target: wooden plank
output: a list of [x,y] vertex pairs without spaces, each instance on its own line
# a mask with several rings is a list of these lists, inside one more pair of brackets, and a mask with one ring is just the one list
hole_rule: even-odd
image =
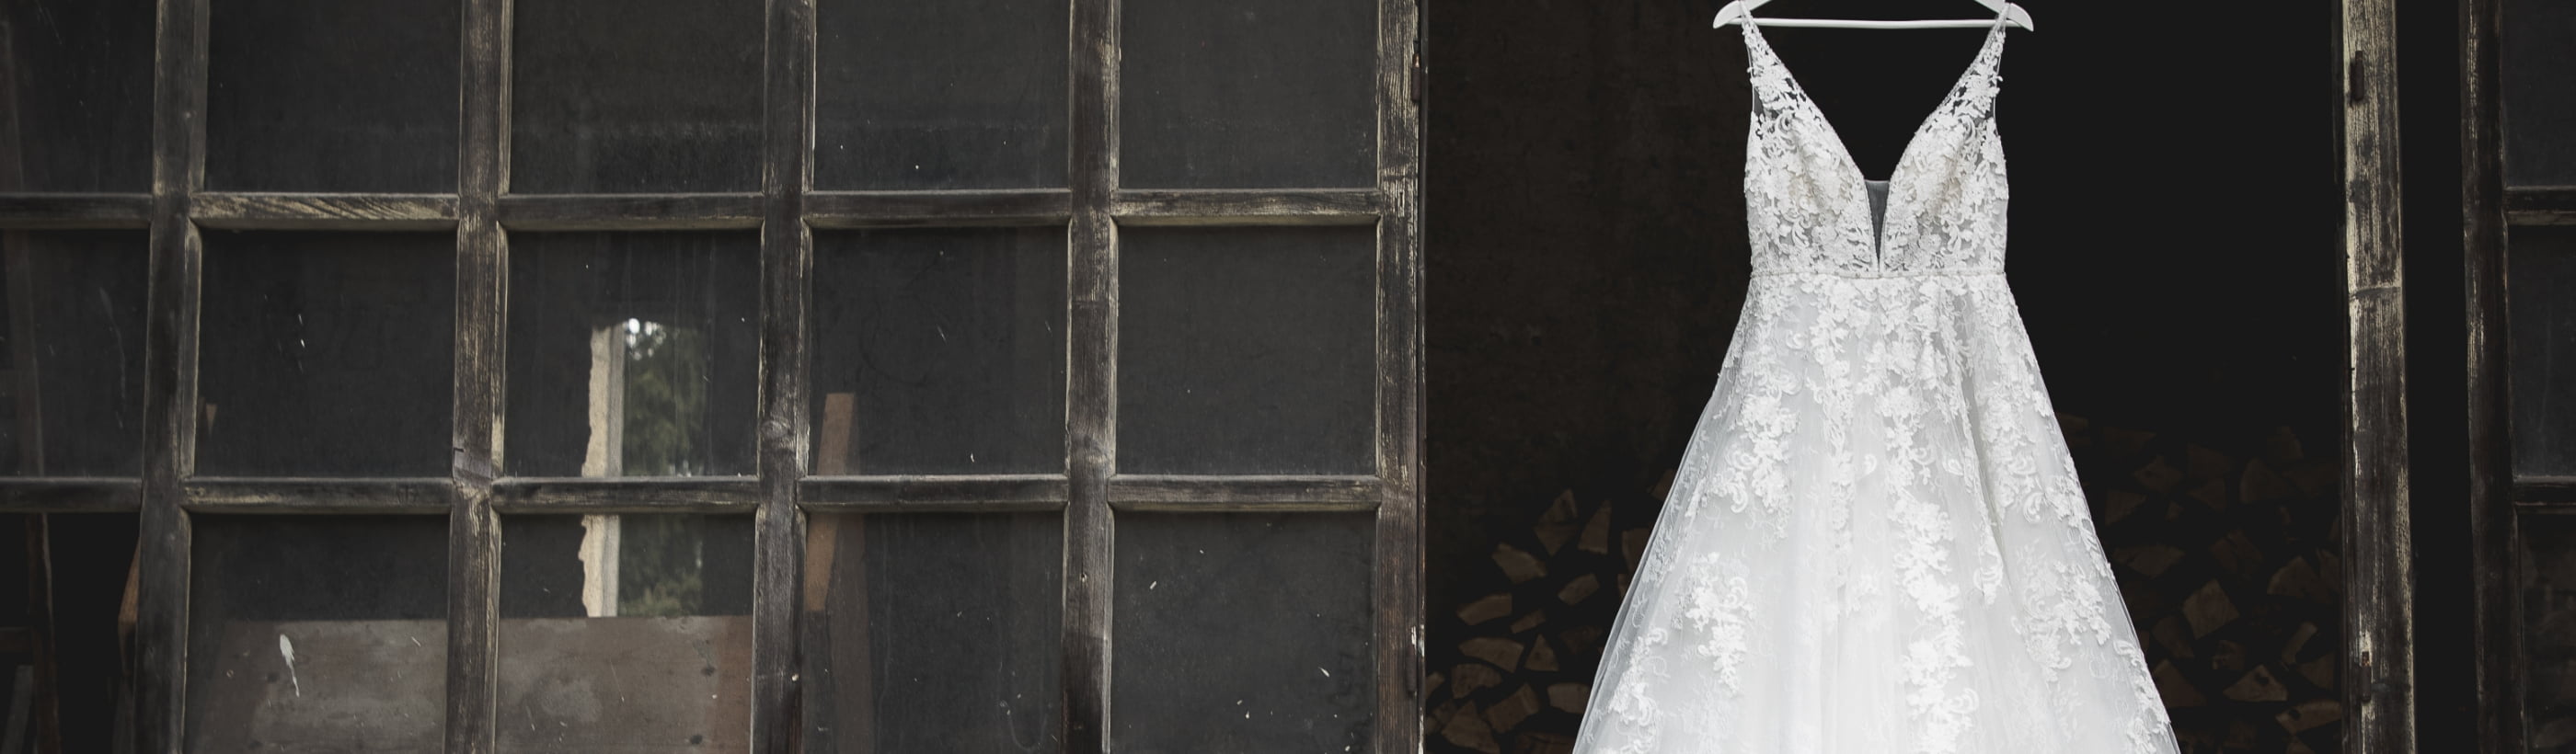
[[92,194],[0,193],[0,228],[21,229],[148,228],[154,198],[147,194]]
[[802,725],[798,613],[805,540],[804,515],[798,507],[799,481],[806,468],[809,440],[806,391],[809,377],[807,304],[814,242],[803,219],[810,182],[815,105],[815,50],[817,35],[814,0],[773,0],[768,5],[763,105],[764,115],[761,245],[761,411],[758,470],[762,495],[755,519],[755,557],[753,593],[753,682],[750,751],[760,754],[791,754],[800,750]]
[[1219,510],[1314,511],[1376,510],[1384,498],[1383,482],[1374,476],[1200,476],[1116,475],[1110,479],[1107,494],[1115,509],[1124,510],[1213,511]]
[[[498,671],[499,741],[518,751],[575,751],[609,748],[624,752],[742,751],[749,728],[750,625],[745,615],[513,619],[501,621],[499,630],[513,657]],[[433,620],[236,621],[226,625],[217,655],[203,748],[214,751],[258,751],[281,742],[333,750],[426,751],[438,749],[445,622]]]
[[493,503],[493,482],[502,465],[500,432],[506,375],[507,238],[500,225],[500,198],[507,191],[512,7],[510,0],[467,0],[461,9],[458,192],[455,209],[457,246],[456,343],[448,555],[448,612],[443,743],[449,754],[488,754],[498,749],[499,575],[501,568],[501,525]]
[[499,198],[499,218],[502,226],[511,230],[559,231],[589,230],[750,229],[761,227],[762,194],[730,193],[725,194],[509,195]]
[[2500,68],[2501,0],[2463,0],[2461,7],[2461,149],[2467,364],[2466,368],[2471,575],[2475,611],[2472,617],[2472,655],[2475,659],[2477,754],[2520,754],[2529,750],[2525,732],[2521,624],[2516,611],[2522,593],[2513,546],[2517,518],[2512,486],[2505,250],[2507,191],[2503,183]]
[[266,193],[198,193],[190,196],[189,213],[199,226],[232,229],[440,230],[455,226],[459,202],[454,195],[434,194],[288,194]]
[[1377,71],[1379,232],[1377,276],[1377,463],[1381,480],[1372,563],[1373,628],[1377,723],[1373,729],[1377,754],[1414,754],[1423,748],[1424,608],[1421,467],[1423,438],[1421,312],[1422,259],[1420,6],[1418,0],[1380,0],[1380,41]]
[[618,477],[610,478],[505,478],[494,482],[493,505],[502,513],[593,514],[616,513],[749,513],[758,507],[762,498],[759,480],[751,477]]
[[192,471],[196,427],[198,324],[202,246],[197,230],[185,217],[187,195],[202,186],[203,170],[208,0],[158,0],[153,88],[150,240],[144,372],[144,421],[134,641],[138,649],[135,713],[136,751],[176,752],[184,741],[191,527],[182,505],[186,495],[179,482]]
[[446,478],[259,478],[197,477],[183,482],[186,508],[193,511],[250,514],[319,514],[340,513],[433,514],[447,512],[452,504],[452,481]]
[[931,191],[833,191],[811,192],[806,199],[805,218],[814,227],[848,228],[859,227],[1044,225],[1065,223],[1071,213],[1071,193],[1060,188],[1017,190]]
[[1119,185],[1119,0],[1071,0],[1069,56],[1071,125],[1069,136],[1073,208],[1068,254],[1067,464],[1069,483],[1063,545],[1061,643],[1064,729],[1060,733],[1064,754],[1106,754],[1109,746],[1115,521],[1108,501],[1108,482],[1115,469],[1118,233],[1111,210]]
[[2576,505],[2576,477],[2540,477],[2526,476],[2514,479],[2507,486],[2510,491],[2510,501],[2525,507],[2551,507]]
[[0,512],[17,513],[91,513],[102,512],[131,513],[139,510],[141,503],[141,483],[134,478],[71,477],[0,479]]
[[849,512],[874,510],[889,511],[959,510],[986,511],[1061,510],[1068,496],[1068,478],[1060,475],[998,475],[906,476],[810,477],[803,480],[800,498],[805,509]]
[[[2500,176],[2494,189],[2501,194],[2505,221],[2513,225],[2576,225],[2576,186],[2519,186],[2508,188],[2502,187]],[[2487,142],[2490,150],[2500,149],[2501,141]],[[2486,201],[2492,202],[2495,194],[2482,194]],[[2497,170],[2501,172],[2500,161]]]
[[2345,392],[2344,515],[2339,521],[2347,581],[2344,691],[2347,751],[2357,754],[2411,754],[2415,751],[2411,557],[2409,517],[2405,331],[2400,210],[2398,78],[2394,0],[2343,0],[2338,63],[2346,75],[2340,146],[2345,191],[2342,246],[2345,252],[2349,383]]
[[1111,214],[1127,225],[1363,225],[1376,222],[1386,207],[1382,189],[1248,190],[1192,190],[1120,191],[1112,203]]

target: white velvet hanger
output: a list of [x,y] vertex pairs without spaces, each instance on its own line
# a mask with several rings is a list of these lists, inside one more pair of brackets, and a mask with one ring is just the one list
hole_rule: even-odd
[[[1994,23],[1993,19],[1869,20],[1796,18],[1757,18],[1750,12],[1772,0],[1734,0],[1718,10],[1712,27],[1721,27],[1734,23],[1751,23],[1766,27],[1869,29],[1978,28],[1984,28]],[[2006,25],[2034,31],[2036,26],[2027,10],[2005,0],[1976,0],[1980,4],[2004,14]]]

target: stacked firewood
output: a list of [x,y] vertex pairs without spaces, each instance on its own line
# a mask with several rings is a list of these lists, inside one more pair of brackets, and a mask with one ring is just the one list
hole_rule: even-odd
[[[2068,416],[2061,420],[2156,683],[2170,709],[2186,754],[2252,751],[2316,754],[2339,751],[2340,569],[2331,540],[2340,472],[2330,459],[2310,458],[2288,429],[2236,445],[2236,454],[2146,432],[2102,427]],[[1425,687],[1427,750],[1447,754],[1558,754],[1571,750],[1607,634],[1670,481],[1670,475],[1638,500],[1587,500],[1569,489],[1554,496],[1529,530],[1501,533],[1472,583],[1492,585],[1491,591],[1431,613],[1435,641]]]
[[[1430,709],[1425,729],[1434,751],[1472,751],[1487,754],[1558,754],[1569,750],[1584,709],[1607,632],[1651,531],[1647,526],[1618,529],[1612,502],[1583,502],[1570,490],[1557,495],[1529,533],[1496,543],[1489,558],[1506,586],[1434,619],[1455,619],[1470,635],[1455,646],[1456,654],[1436,653],[1426,688]],[[1660,484],[1650,498],[1659,502],[1664,494]]]

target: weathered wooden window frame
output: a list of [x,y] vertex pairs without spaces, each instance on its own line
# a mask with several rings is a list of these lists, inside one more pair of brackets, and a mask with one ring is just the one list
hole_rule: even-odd
[[2476,728],[2482,753],[2517,754],[2531,750],[2523,659],[2527,657],[2523,616],[2522,523],[2527,516],[2576,516],[2576,477],[2519,474],[2514,467],[2510,311],[2508,230],[2514,227],[2576,225],[2576,186],[2506,186],[2502,72],[2504,0],[2463,0],[2461,64],[2463,236],[2468,360],[2469,498],[2473,588],[2476,607],[2473,639],[2477,676]]
[[[511,0],[462,0],[459,174],[457,193],[247,193],[204,190],[209,0],[159,0],[153,90],[150,194],[0,194],[0,229],[149,228],[150,246],[143,465],[140,479],[44,477],[0,480],[0,512],[140,512],[138,750],[176,751],[182,748],[192,513],[449,515],[446,752],[481,753],[495,750],[499,513],[717,512],[755,515],[752,751],[773,754],[796,751],[800,738],[798,595],[806,512],[1051,510],[1064,514],[1062,736],[1069,754],[1109,749],[1113,511],[1371,511],[1376,515],[1372,586],[1376,705],[1373,750],[1385,754],[1421,749],[1420,242],[1418,0],[1378,0],[1376,182],[1369,189],[1124,191],[1118,169],[1119,0],[1069,0],[1070,184],[1067,188],[987,191],[819,191],[812,189],[818,0],[769,0],[766,5],[761,190],[756,193],[509,195]],[[1375,225],[1376,474],[1323,476],[1128,476],[1115,472],[1119,227],[1154,225]],[[814,228],[1068,224],[1069,261],[1066,473],[1033,475],[808,477],[808,316]],[[496,436],[502,405],[508,230],[758,229],[761,234],[760,390],[756,476],[706,479],[527,479],[499,477]],[[456,350],[451,475],[431,478],[224,478],[193,475],[202,228],[456,231]]]

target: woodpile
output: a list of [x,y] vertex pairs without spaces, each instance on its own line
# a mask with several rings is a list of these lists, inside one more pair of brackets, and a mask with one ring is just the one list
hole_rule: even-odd
[[[2063,417],[2061,421],[2155,681],[2166,700],[2185,753],[2259,752],[2322,754],[2340,751],[2341,571],[2332,539],[2341,472],[2330,458],[2311,457],[2287,428],[2243,442],[2202,444]],[[1569,489],[1552,496],[1529,528],[1497,534],[1479,575],[1461,581],[1480,586],[1475,597],[1431,611],[1433,637],[1425,695],[1426,751],[1448,754],[1561,754],[1571,750],[1606,636],[1671,479],[1624,499],[1590,499]]]
[[1461,634],[1449,652],[1435,652],[1426,688],[1428,750],[1493,754],[1560,754],[1570,752],[1606,633],[1650,532],[1652,509],[1664,495],[1660,484],[1646,503],[1635,505],[1642,520],[1620,530],[1611,501],[1583,501],[1570,489],[1556,496],[1531,530],[1495,543],[1490,558],[1499,588],[1433,618]]

